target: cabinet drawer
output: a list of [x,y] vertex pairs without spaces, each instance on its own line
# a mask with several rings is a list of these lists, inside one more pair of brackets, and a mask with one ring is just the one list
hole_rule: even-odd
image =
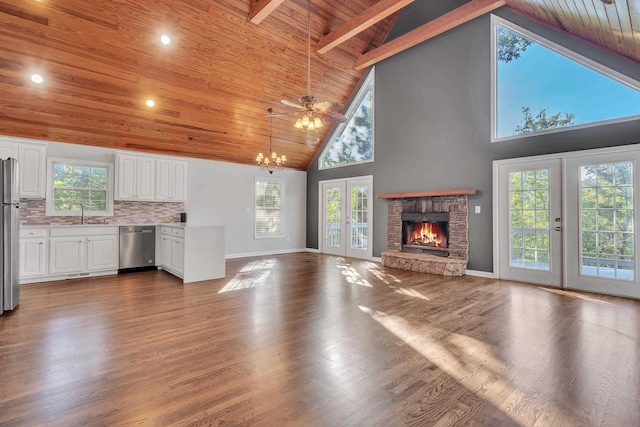
[[47,237],[47,233],[48,229],[44,228],[20,228],[20,238],[41,237]]
[[160,229],[161,234],[168,235],[172,235],[172,228],[164,226],[163,225]]
[[119,231],[119,227],[107,226],[86,226],[70,227],[63,227],[55,228],[51,229],[51,237],[81,236],[111,235],[117,235]]
[[184,229],[179,228],[176,228],[172,229],[172,235],[178,237],[184,237],[185,233]]

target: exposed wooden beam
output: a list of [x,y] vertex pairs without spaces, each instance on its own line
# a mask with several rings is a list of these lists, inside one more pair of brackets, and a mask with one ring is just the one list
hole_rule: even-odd
[[323,54],[352,37],[404,7],[413,2],[415,0],[381,0],[361,14],[346,22],[330,33],[323,36],[320,40],[316,48],[316,52]]
[[496,9],[506,4],[505,0],[473,0],[468,3],[427,23],[416,29],[360,56],[354,65],[354,69],[360,70],[434,37],[484,14]]
[[250,10],[248,20],[252,23],[258,25],[277,8],[285,0],[254,0]]

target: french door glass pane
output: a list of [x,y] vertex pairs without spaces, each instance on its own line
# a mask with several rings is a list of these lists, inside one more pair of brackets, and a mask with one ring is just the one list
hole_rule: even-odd
[[550,267],[549,260],[550,253],[549,234],[550,227],[549,210],[549,170],[544,168],[539,170],[512,172],[509,175],[510,231],[510,263],[511,267],[517,267],[548,271]]
[[635,273],[634,259],[633,202],[633,171],[631,162],[588,165],[580,167],[580,243],[581,275],[633,280]]
[[326,241],[324,245],[334,247],[341,247],[341,192],[340,188],[329,188],[326,192],[326,235],[325,237]]
[[367,208],[368,202],[367,198],[368,192],[368,185],[362,185],[358,186],[353,186],[351,190],[351,249],[361,249],[366,250],[368,242],[367,215],[368,215]]

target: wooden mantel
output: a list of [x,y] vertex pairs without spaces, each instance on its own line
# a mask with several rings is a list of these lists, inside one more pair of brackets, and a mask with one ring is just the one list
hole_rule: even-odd
[[418,192],[396,193],[380,194],[376,195],[376,199],[385,199],[408,198],[426,197],[439,196],[446,196],[469,195],[473,195],[477,194],[477,189],[456,189],[454,190],[442,190],[430,191]]

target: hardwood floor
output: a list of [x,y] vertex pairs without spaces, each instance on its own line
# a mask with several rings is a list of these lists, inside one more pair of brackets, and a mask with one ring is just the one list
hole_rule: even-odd
[[567,426],[586,425],[640,426],[640,301],[472,277],[446,278],[383,268],[378,263],[307,253],[229,260],[225,279],[182,285],[178,279],[162,271],[24,285],[19,309],[0,317],[0,426],[160,425],[369,426],[415,425],[420,426],[477,425]]

